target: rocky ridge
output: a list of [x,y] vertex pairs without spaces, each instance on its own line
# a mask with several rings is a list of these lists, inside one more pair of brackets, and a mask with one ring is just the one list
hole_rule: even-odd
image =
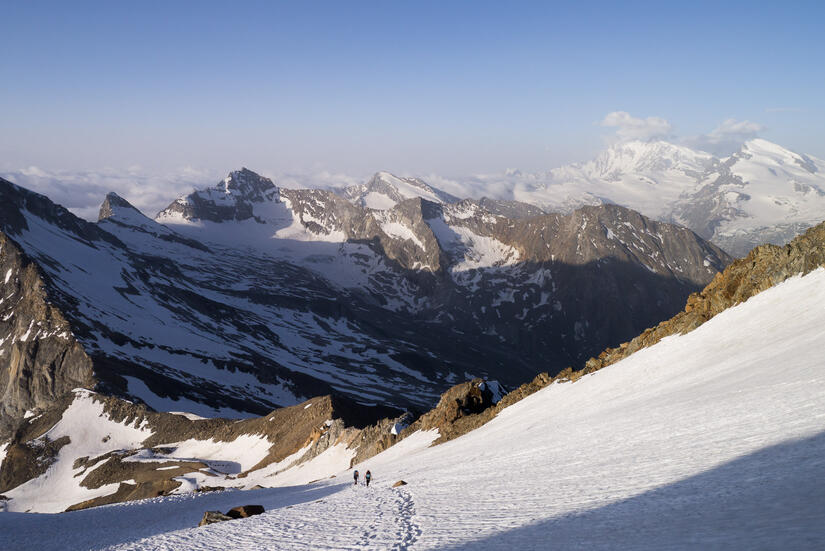
[[[116,492],[76,503],[73,509],[179,491],[187,474],[207,471],[193,489],[207,490],[228,487],[246,487],[304,464],[338,447],[350,452],[349,466],[353,466],[420,431],[439,431],[434,445],[457,438],[487,423],[502,410],[550,384],[570,382],[618,361],[670,335],[689,332],[717,314],[785,280],[825,266],[825,222],[783,247],[768,245],[755,248],[746,258],[735,261],[700,292],[689,296],[684,311],[616,348],[606,350],[579,370],[566,369],[554,377],[544,372],[506,395],[498,383],[477,379],[456,385],[444,393],[434,408],[414,420],[410,414],[379,419],[383,411],[366,412],[360,407],[325,396],[304,404],[273,412],[265,417],[238,422],[219,419],[191,420],[182,415],[148,412],[146,408],[108,397],[91,398],[104,404],[104,413],[112,420],[151,432],[138,446],[127,450],[115,443],[119,450],[75,459],[74,466],[82,485],[94,490],[117,482]],[[71,443],[71,436],[56,431],[57,419],[69,409],[65,398],[60,405],[23,422],[12,441],[4,446],[0,492],[14,496],[15,489],[44,474],[60,456],[60,450]],[[220,463],[192,458],[175,459],[175,449],[188,439],[231,443],[253,434],[266,439],[270,447],[242,472],[220,472]],[[146,460],[164,460],[163,475],[152,465],[147,465]],[[89,398],[87,391],[76,391],[74,395]],[[145,461],[129,461],[136,456]]]
[[[3,181],[0,232],[39,269],[51,305],[59,310],[92,365],[92,376],[78,385],[143,403],[157,410],[185,410],[205,416],[257,415],[325,393],[345,395],[364,403],[382,403],[419,411],[429,409],[443,390],[461,380],[481,375],[514,387],[544,368],[552,372],[580,364],[607,345],[623,341],[678,310],[689,293],[700,288],[730,260],[722,251],[686,230],[652,221],[616,205],[591,206],[572,213],[510,218],[493,213],[479,200],[437,203],[414,196],[382,210],[361,207],[325,190],[285,190],[246,169],[232,173],[215,187],[182,197],[152,221],[114,193],[106,198],[96,225],[80,220],[46,198]],[[4,414],[6,432],[35,404],[53,400],[53,394],[23,385],[33,393]],[[10,321],[9,343],[16,348],[32,320],[22,309]]]
[[97,382],[93,372],[91,359],[73,335],[71,326],[62,313],[49,299],[46,284],[36,264],[26,257],[6,235],[0,233],[0,281],[3,285],[0,300],[0,360],[4,368],[0,370],[0,435],[8,434],[16,424],[30,412],[49,407],[71,389],[79,387],[93,387]]
[[638,211],[652,218],[676,223],[689,228],[737,257],[743,256],[755,246],[766,243],[784,244],[805,229],[820,222],[825,204],[825,161],[792,151],[762,139],[754,139],[744,143],[739,150],[726,157],[719,157],[681,145],[660,141],[633,141],[614,144],[591,161],[564,166],[539,175],[517,175],[508,185],[515,185],[513,198],[551,210],[571,210],[585,204],[616,203]]
[[745,257],[735,261],[716,277],[701,291],[689,295],[684,310],[672,318],[644,331],[641,335],[615,348],[608,348],[597,357],[589,359],[582,373],[594,371],[616,362],[643,348],[649,347],[667,336],[689,332],[721,312],[791,277],[806,274],[825,265],[825,222],[807,230],[784,246],[762,245],[755,248]]
[[[279,474],[296,468],[337,446],[352,455],[372,456],[383,448],[362,435],[390,431],[393,412],[390,408],[367,407],[333,396],[318,397],[296,406],[275,410],[262,417],[244,420],[203,419],[183,414],[151,412],[145,406],[82,390],[77,390],[63,396],[50,407],[23,421],[3,448],[5,457],[0,457],[0,494],[6,495],[14,508],[16,499],[29,503],[49,500],[41,491],[69,487],[68,494],[87,497],[69,505],[67,510],[72,510],[187,491],[207,491],[228,488],[250,488],[261,484],[276,483]],[[124,440],[123,433],[138,434],[134,441]],[[79,431],[74,423],[82,424],[84,428]]]

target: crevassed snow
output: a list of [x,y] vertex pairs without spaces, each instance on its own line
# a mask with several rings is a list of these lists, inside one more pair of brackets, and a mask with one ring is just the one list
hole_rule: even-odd
[[[820,351],[825,345],[825,268],[803,277],[793,278],[722,313],[687,335],[673,336],[618,363],[571,383],[556,383],[503,410],[498,417],[470,434],[431,448],[432,437],[418,433],[356,467],[362,472],[371,469],[375,483],[369,488],[352,486],[351,471],[306,487],[263,490],[255,493],[161,499],[118,506],[116,516],[107,508],[51,517],[0,514],[0,535],[42,549],[59,549],[71,540],[75,548],[156,549],[345,549],[361,547],[412,549],[629,549],[813,549],[825,546],[825,362]],[[203,511],[254,502],[264,504],[269,511],[260,517],[194,529]],[[389,488],[399,478],[409,483],[398,490]],[[101,520],[115,518],[116,533]]]

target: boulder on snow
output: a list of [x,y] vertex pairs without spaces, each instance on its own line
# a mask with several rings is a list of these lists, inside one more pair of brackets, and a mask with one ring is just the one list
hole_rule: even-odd
[[199,527],[215,523],[234,519],[232,517],[228,516],[218,511],[206,511],[204,515],[198,526]]
[[405,481],[401,480],[400,480],[393,484],[393,488],[402,486],[407,484]]
[[228,511],[226,515],[234,519],[251,517],[250,516],[262,514],[265,510],[263,506],[259,505],[248,505],[236,507]]

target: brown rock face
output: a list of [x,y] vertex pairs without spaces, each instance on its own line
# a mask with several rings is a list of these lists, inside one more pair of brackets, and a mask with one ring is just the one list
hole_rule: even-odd
[[44,409],[53,405],[60,396],[74,388],[92,388],[96,383],[92,370],[92,361],[72,334],[70,325],[59,310],[51,304],[46,291],[46,285],[38,267],[23,254],[12,239],[0,231],[0,332],[0,441],[8,436],[27,410]]
[[218,511],[206,511],[201,521],[199,522],[198,527],[200,527],[211,524],[224,521],[233,520],[233,517],[228,516]]
[[[73,467],[77,482],[85,488],[96,489],[109,484],[117,484],[117,491],[111,494],[72,504],[67,510],[76,510],[119,502],[167,495],[181,486],[178,478],[189,473],[211,471],[208,460],[172,457],[176,443],[189,439],[231,443],[247,435],[265,438],[270,444],[268,454],[257,464],[238,474],[213,472],[207,484],[199,487],[198,491],[218,490],[230,480],[243,479],[250,473],[284,459],[302,449],[309,449],[289,467],[311,459],[335,444],[342,443],[368,458],[395,442],[396,436],[388,434],[394,422],[379,417],[395,411],[390,409],[362,406],[341,398],[327,396],[317,397],[296,406],[276,410],[263,417],[240,420],[226,419],[190,419],[181,415],[149,411],[146,407],[109,396],[94,394],[90,398],[102,404],[105,416],[111,421],[134,427],[141,426],[147,428],[147,438],[136,448],[111,450],[104,454],[76,458]],[[51,440],[46,435],[73,402],[76,393],[69,393],[40,414],[22,421],[9,442],[0,470],[0,493],[11,490],[42,475],[56,459],[61,448],[70,442],[70,435]],[[156,458],[162,462],[130,460],[137,452]],[[237,514],[248,516],[256,510],[254,506],[248,506]],[[384,435],[392,437],[385,442]]]
[[457,385],[447,390],[442,396],[435,408],[424,414],[416,421],[402,432],[402,438],[418,430],[427,430],[438,429],[440,436],[435,444],[442,443],[458,437],[484,424],[494,417],[498,410],[493,401],[493,394],[480,378]]
[[393,488],[402,486],[407,484],[404,480],[400,480],[393,484]]

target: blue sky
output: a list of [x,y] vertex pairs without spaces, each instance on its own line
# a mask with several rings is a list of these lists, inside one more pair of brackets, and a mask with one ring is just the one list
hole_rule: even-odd
[[362,175],[382,168],[404,173],[457,175],[515,168],[540,170],[591,157],[618,128],[600,125],[609,112],[624,111],[634,118],[660,117],[674,139],[689,139],[712,131],[726,120],[748,121],[753,133],[802,152],[825,158],[825,93],[823,3],[695,2],[339,2],[31,2],[4,2],[0,62],[0,167],[8,170],[29,166],[71,170],[141,166],[163,171],[183,167],[224,172],[242,165],[280,171],[325,169]]

